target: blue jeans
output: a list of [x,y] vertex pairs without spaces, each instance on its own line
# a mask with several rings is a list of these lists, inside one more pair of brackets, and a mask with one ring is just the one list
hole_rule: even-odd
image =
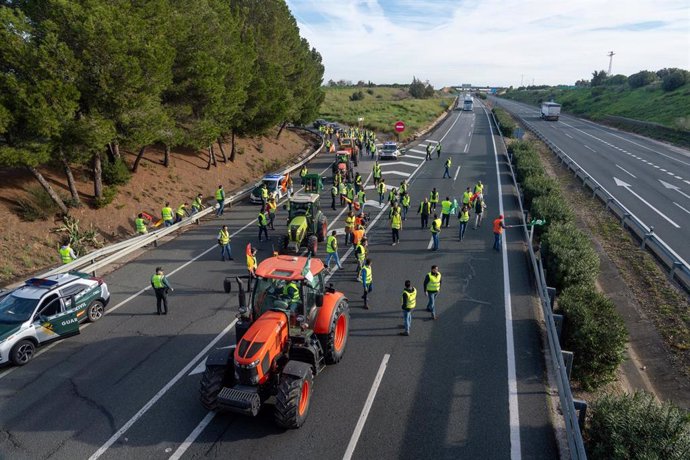
[[433,244],[432,247],[433,250],[438,250],[439,248],[439,233],[432,233]]
[[432,313],[432,315],[435,315],[435,299],[438,293],[439,292],[427,292],[428,297],[427,310],[428,311]]
[[501,234],[495,233],[494,234],[494,240],[493,249],[500,251],[501,247]]
[[444,173],[443,178],[447,178],[445,177],[451,178],[450,171],[449,173],[449,168],[447,167],[445,167],[445,169]]
[[224,245],[220,245],[221,251],[221,256],[222,260],[224,260],[226,256],[226,254],[228,259],[232,259],[232,256],[230,244],[226,244]]
[[341,269],[343,268],[340,261],[337,251],[335,251],[331,253],[327,253],[325,264],[327,268],[330,268],[330,262],[334,257],[337,266],[340,270]]
[[217,200],[217,202],[219,206],[218,210],[216,212],[216,216],[220,216],[223,215],[225,203],[224,204],[224,200]]
[[164,220],[164,225],[165,227],[169,227],[173,225],[174,223],[174,221],[172,220]]
[[406,220],[406,216],[409,209],[409,207],[407,206],[403,206],[402,209],[402,220]]
[[462,240],[463,240],[465,231],[467,226],[467,222],[460,221],[459,232],[459,239]]
[[384,195],[383,194],[379,194],[379,205],[381,205],[384,199]]
[[410,332],[412,316],[412,309],[408,310],[404,309],[402,315],[403,313],[403,323],[405,332],[409,333]]

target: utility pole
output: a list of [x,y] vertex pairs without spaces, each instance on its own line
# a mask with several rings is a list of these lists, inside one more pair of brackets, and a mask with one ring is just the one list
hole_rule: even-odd
[[612,68],[612,59],[615,54],[613,51],[611,51],[606,55],[610,57],[608,71],[608,75],[611,76]]

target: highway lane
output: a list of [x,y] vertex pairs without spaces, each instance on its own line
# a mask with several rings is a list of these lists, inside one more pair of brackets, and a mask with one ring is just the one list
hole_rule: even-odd
[[[218,414],[196,436],[185,456],[302,457],[304,452],[317,451],[327,458],[342,458],[384,355],[391,358],[353,457],[361,459],[380,454],[385,458],[406,457],[426,446],[446,458],[490,451],[503,458],[510,453],[505,331],[502,290],[487,289],[486,283],[497,284],[501,261],[490,249],[492,236],[488,225],[452,247],[457,224],[442,235],[442,252],[437,257],[445,275],[444,293],[439,300],[440,319],[432,323],[419,309],[411,337],[397,337],[400,312],[398,303],[403,277],[409,276],[419,288],[433,256],[426,250],[429,232],[415,229],[416,216],[410,216],[399,247],[392,248],[385,214],[371,231],[375,281],[371,312],[361,310],[360,289],[352,279],[352,259],[346,263],[346,272],[337,271],[331,280],[352,299],[352,333],[344,361],[317,376],[311,416],[302,430],[283,432],[275,428],[268,409],[255,419]],[[143,289],[155,264],[171,270],[212,249],[172,276],[171,314],[163,319],[151,314],[155,308],[150,291],[136,297],[79,336],[65,341],[26,366],[0,378],[0,453],[17,458],[62,458],[89,457],[158,395],[151,407],[103,452],[103,458],[170,457],[208,415],[198,402],[197,355],[215,339],[218,347],[231,343],[232,333],[222,333],[233,318],[237,300],[220,292],[223,276],[245,272],[241,253],[247,241],[256,241],[255,206],[240,205],[221,221],[207,222],[155,250],[151,250],[107,277],[115,304]],[[414,204],[430,190],[429,183],[442,183],[442,193],[460,195],[463,188],[481,177],[490,192],[489,213],[497,208],[495,167],[488,149],[488,124],[468,114],[454,113],[431,137],[437,139],[448,131],[443,150],[463,165],[457,181],[441,180],[443,162],[404,158],[393,170],[410,174],[420,168],[412,188]],[[553,437],[546,412],[538,334],[530,310],[520,304],[530,287],[525,282],[515,300],[530,327],[515,326],[522,452],[549,459],[554,456]],[[216,228],[226,221],[233,232],[253,222],[232,239],[235,262],[220,262],[214,243]],[[309,167],[318,171],[328,167],[330,156],[322,155]],[[322,199],[330,220],[341,212],[328,210],[327,188]],[[270,243],[262,243],[260,258],[270,255]],[[524,271],[524,257],[510,273]],[[364,161],[360,170],[369,173],[372,162]],[[332,227],[342,227],[342,216]]]
[[685,243],[690,227],[690,152],[679,148],[567,115],[562,116],[558,123],[540,120],[538,108],[504,99],[491,98],[501,106],[523,117],[572,158],[634,214],[649,226],[677,253],[686,261],[690,261],[690,247]]

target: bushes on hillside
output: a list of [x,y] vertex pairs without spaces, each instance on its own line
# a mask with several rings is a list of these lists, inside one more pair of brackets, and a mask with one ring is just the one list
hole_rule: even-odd
[[562,338],[565,348],[573,352],[575,357],[573,364],[573,377],[579,381],[585,390],[590,390],[613,380],[617,369],[624,359],[625,346],[628,335],[623,321],[611,300],[602,294],[594,290],[592,285],[580,285],[564,290],[558,298],[558,306],[566,314]]
[[608,395],[601,398],[592,405],[591,418],[586,431],[588,456],[593,460],[652,459],[679,460],[687,458],[690,447],[690,418],[687,412],[669,403],[660,404],[649,393],[639,392],[632,395]]
[[686,84],[688,80],[688,72],[683,70],[677,69],[665,76],[662,80],[662,89],[665,91],[672,91]]
[[350,101],[356,101],[363,100],[364,98],[364,93],[360,90],[361,91],[356,91],[352,93],[352,94],[349,98]]
[[131,178],[131,173],[125,162],[122,158],[116,158],[114,162],[105,161],[102,165],[102,172],[103,182],[107,185],[114,186],[127,184]]
[[650,84],[657,80],[657,73],[650,71],[644,70],[629,76],[627,81],[628,85],[632,88],[637,88],[645,86]]
[[560,292],[566,288],[578,285],[584,285],[594,289],[594,283],[600,271],[598,255],[591,245],[590,239],[571,222],[555,222],[549,225],[548,231],[542,236],[542,246],[549,285],[553,286]]
[[492,110],[498,122],[500,130],[505,137],[512,137],[513,133],[517,126],[513,120],[506,111],[500,108],[493,108]]

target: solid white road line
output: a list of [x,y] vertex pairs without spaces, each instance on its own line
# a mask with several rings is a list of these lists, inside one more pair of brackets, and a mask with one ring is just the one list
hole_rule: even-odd
[[681,227],[677,224],[667,216],[660,211],[654,206],[637,193],[631,189],[631,185],[621,180],[616,177],[614,177],[615,184],[618,186],[623,187],[660,216],[670,223],[676,228],[680,228]]
[[406,159],[412,158],[413,159],[425,160],[425,158],[427,157],[423,156],[410,155],[406,153],[403,157]]
[[344,455],[342,460],[350,460],[353,454],[371,408],[386,369],[391,354],[385,354],[383,358],[371,388],[366,401]]
[[565,135],[566,136],[571,139],[573,139],[573,137],[566,133],[564,133]]
[[[508,390],[510,433],[511,460],[521,460],[521,445],[517,382],[516,373],[515,350],[512,319],[512,304],[509,269],[507,253],[507,232],[504,230],[502,238],[502,252],[505,318],[506,340],[506,351],[508,378]],[[498,155],[492,128],[491,135],[495,159],[498,190],[499,206],[499,214],[504,215],[500,168]],[[487,120],[491,127],[491,122],[488,115],[488,112],[484,109]]]
[[381,167],[388,166],[404,165],[408,166],[417,167],[418,165],[418,163],[412,163],[401,161],[395,161],[397,162],[389,163],[381,163],[380,165]]
[[596,153],[596,151],[587,145],[585,144],[583,144],[584,147],[595,153]]
[[428,139],[428,140],[425,141],[429,143],[433,143],[436,144],[441,142],[434,140],[433,140]]
[[408,149],[410,150],[406,150],[410,152],[421,153],[425,154],[426,152],[424,150],[416,149]]
[[464,148],[464,153],[467,153],[469,144],[466,144]]
[[410,175],[410,173],[405,172],[396,170],[388,171],[383,170],[382,173],[384,175],[388,174],[391,175],[396,175],[404,177],[409,177]]
[[234,326],[238,319],[235,319],[224,329],[203,349],[186,365],[160,390],[124,425],[103,444],[94,454],[89,457],[89,460],[96,460],[101,456],[126,432],[144,415],[150,410],[153,405],[167,393],[182,377],[186,376],[190,369],[202,358],[207,354],[209,350],[229,332]]
[[211,422],[217,413],[213,411],[209,411],[208,413],[197,426],[183,442],[173,454],[168,460],[179,460],[203,431]]
[[637,177],[628,171],[617,164],[615,164],[616,167],[623,171],[627,174],[636,179]]
[[458,177],[461,167],[462,166],[458,166],[455,174],[453,180],[456,181]]
[[690,214],[690,211],[685,208],[679,204],[675,202],[673,202],[673,204],[680,208],[682,210],[689,214]]

